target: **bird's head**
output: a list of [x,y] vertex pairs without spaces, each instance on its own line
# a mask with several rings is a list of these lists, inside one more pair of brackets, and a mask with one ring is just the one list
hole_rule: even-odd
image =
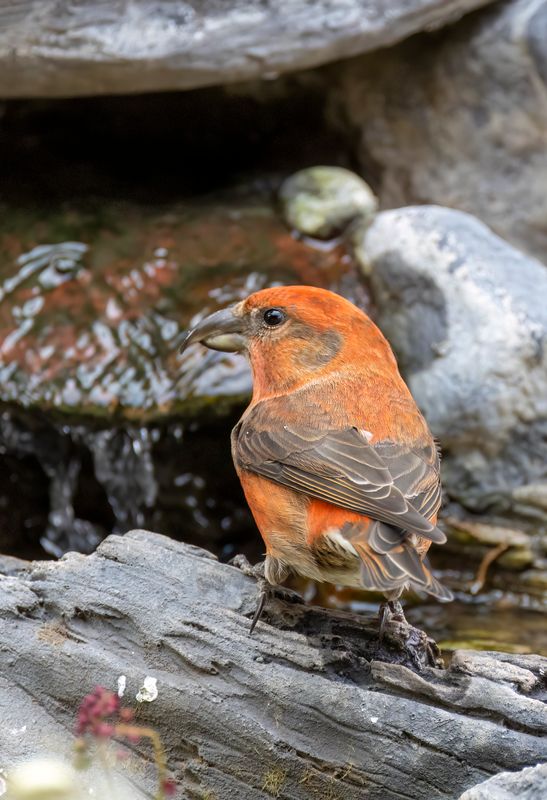
[[344,363],[361,363],[368,358],[393,358],[388,344],[378,329],[364,313],[349,301],[330,291],[310,286],[285,286],[265,289],[254,293],[239,303],[211,314],[189,331],[182,346],[182,351],[191,344],[199,342],[212,349],[248,354],[254,377],[255,395],[263,396],[292,389],[327,371],[331,372]]

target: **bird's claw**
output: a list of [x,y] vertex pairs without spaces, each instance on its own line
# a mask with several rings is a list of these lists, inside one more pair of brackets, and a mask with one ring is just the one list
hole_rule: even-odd
[[238,554],[231,559],[228,563],[238,568],[246,575],[256,579],[258,584],[260,593],[256,609],[251,622],[249,633],[252,634],[264,610],[267,601],[274,599],[279,599],[285,602],[294,603],[303,602],[301,596],[296,592],[282,586],[270,584],[265,577],[265,562],[260,562],[253,566],[244,555]]
[[388,639],[400,642],[405,642],[405,648],[416,665],[420,669],[424,666],[423,657],[416,657],[416,647],[420,653],[425,652],[427,666],[436,667],[442,666],[442,659],[436,642],[419,629],[413,627],[406,619],[401,604],[398,600],[383,602],[379,609],[379,642],[383,643],[388,627],[393,623],[397,623],[398,630],[393,629]]
[[265,561],[252,566],[246,556],[242,554],[237,554],[227,563],[241,570],[245,575],[256,579],[259,586],[260,592],[258,601],[251,623],[248,635],[252,634],[263,612],[267,599],[272,593],[273,587],[265,580]]
[[384,640],[387,626],[390,622],[394,621],[405,625],[409,625],[404,614],[401,603],[397,600],[393,600],[391,601],[387,601],[381,604],[379,610],[379,638],[381,642]]
[[256,625],[258,622],[262,614],[267,600],[270,593],[268,588],[263,584],[266,582],[263,582],[258,601],[251,623],[249,630],[249,635],[252,635]]

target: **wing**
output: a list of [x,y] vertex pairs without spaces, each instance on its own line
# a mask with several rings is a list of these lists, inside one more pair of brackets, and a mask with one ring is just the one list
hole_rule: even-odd
[[313,430],[293,424],[272,426],[259,419],[254,424],[252,414],[234,430],[234,455],[239,467],[263,476],[294,490],[385,523],[386,526],[376,526],[372,533],[375,540],[369,543],[379,552],[385,552],[395,544],[388,540],[394,536],[401,542],[401,531],[412,532],[438,543],[446,542],[446,536],[426,518],[433,516],[440,504],[440,490],[438,456],[433,441],[422,448],[410,448],[388,441],[371,446],[364,434],[354,427],[338,430]]

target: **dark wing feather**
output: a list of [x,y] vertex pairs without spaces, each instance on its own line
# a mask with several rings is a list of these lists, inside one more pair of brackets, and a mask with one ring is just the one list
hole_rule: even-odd
[[[440,502],[440,491],[435,448],[433,444],[422,452],[390,442],[385,442],[372,446],[357,428],[323,431],[293,425],[257,426],[250,415],[234,432],[234,455],[240,467],[273,480],[294,490],[364,515],[399,529],[397,541],[401,541],[401,531],[413,532],[440,544],[447,540],[443,533],[426,518],[436,511]],[[388,534],[378,530],[378,538]]]
[[385,554],[379,554],[371,547],[362,541],[356,544],[356,548],[361,558],[361,580],[364,588],[371,591],[381,591],[388,594],[399,591],[410,583],[417,589],[424,591],[443,601],[453,600],[452,592],[442,585],[432,574],[427,558],[422,559],[409,543],[403,541],[395,550]]
[[422,515],[428,519],[438,512],[441,504],[440,461],[438,447],[433,439],[420,448],[405,448],[392,442],[381,442],[376,445],[375,449],[386,465],[390,472],[395,483],[405,497]]
[[361,559],[361,580],[365,589],[390,593],[396,592],[410,583],[417,589],[425,591],[443,601],[452,600],[452,593],[436,580],[431,571],[427,558],[421,556],[403,532],[381,522],[377,521],[367,528],[355,523],[347,523],[340,532],[353,544]]

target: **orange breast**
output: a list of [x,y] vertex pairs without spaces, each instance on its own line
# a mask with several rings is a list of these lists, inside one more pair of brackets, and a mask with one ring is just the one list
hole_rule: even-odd
[[284,550],[284,543],[291,546],[301,546],[306,544],[306,515],[308,500],[305,496],[255,474],[241,470],[239,476],[248,504],[258,528],[266,545],[266,552],[270,555],[281,557],[279,550]]

